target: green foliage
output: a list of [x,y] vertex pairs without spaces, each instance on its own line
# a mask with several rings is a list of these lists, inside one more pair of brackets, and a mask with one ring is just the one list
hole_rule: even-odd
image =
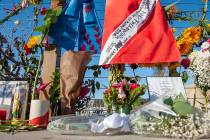
[[171,106],[173,106],[174,103],[171,97],[168,98],[164,100],[164,104]]
[[174,103],[172,109],[175,113],[179,114],[180,116],[187,117],[187,115],[193,114],[193,107],[187,102],[178,101]]
[[117,83],[110,85],[110,87],[105,90],[104,101],[107,106],[110,106],[115,107],[116,112],[118,112],[122,109],[123,112],[124,110],[124,113],[128,114],[129,110],[132,110],[134,107],[139,106],[140,106],[141,103],[140,96],[144,95],[146,88],[146,86],[142,85],[141,87],[139,84],[135,83],[130,83],[132,82],[125,80],[123,80],[119,83]]
[[52,83],[51,88],[50,86],[50,91],[51,97],[50,95],[50,100],[52,104],[55,104],[59,102],[60,90],[60,73],[59,69],[56,69],[55,72],[54,72],[52,77],[51,78],[53,82]]
[[60,15],[62,11],[62,9],[60,8],[56,9],[51,9],[47,10],[46,14],[44,18],[44,24],[42,26],[36,27],[34,31],[41,32],[42,34],[43,39],[48,33],[51,26],[53,24],[57,22],[58,18]]
[[185,70],[182,74],[182,81],[185,83],[188,81],[189,77],[186,71]]
[[183,117],[187,117],[189,115],[194,113],[194,109],[193,108],[186,100],[182,94],[181,94],[177,96],[174,100],[170,97],[164,100],[164,104],[171,106],[171,108],[174,112]]
[[99,91],[100,87],[100,84],[97,80],[96,85],[96,89],[98,89]]

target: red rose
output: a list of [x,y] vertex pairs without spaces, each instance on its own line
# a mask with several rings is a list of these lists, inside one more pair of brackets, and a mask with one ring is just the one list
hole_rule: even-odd
[[210,45],[210,39],[209,39],[207,41]]
[[29,55],[31,53],[31,49],[29,48],[28,48],[27,44],[24,44],[23,48],[25,51],[26,55]]
[[42,8],[40,13],[41,15],[45,15],[47,11],[47,8]]
[[133,90],[137,88],[138,87],[140,87],[140,85],[135,83],[131,83],[130,86],[130,90]]
[[181,64],[186,70],[190,65],[190,61],[191,62],[189,58],[184,58],[186,59],[182,59]]

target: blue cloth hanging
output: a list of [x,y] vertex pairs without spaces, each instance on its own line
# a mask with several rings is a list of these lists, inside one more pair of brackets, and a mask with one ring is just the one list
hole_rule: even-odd
[[62,13],[58,20],[56,24],[52,25],[49,32],[49,42],[50,44],[54,44],[67,50],[74,50],[77,46],[79,51],[88,51],[94,53],[100,53],[101,40],[102,36],[102,30],[100,27],[100,25],[96,15],[95,8],[93,0],[69,0],[66,5],[63,9]]

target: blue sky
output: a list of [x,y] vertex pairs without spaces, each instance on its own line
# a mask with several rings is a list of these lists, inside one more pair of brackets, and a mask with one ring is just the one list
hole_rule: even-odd
[[[0,25],[0,32],[4,34],[9,38],[13,38],[15,36],[21,36],[26,39],[27,39],[29,34],[32,32],[33,20],[33,9],[34,8],[30,7],[20,13],[19,15],[15,16],[3,25]],[[194,14],[193,16],[198,17],[196,16],[201,15],[201,13],[203,5],[202,0],[180,0],[177,6],[178,9],[184,11],[198,11],[198,14]],[[13,6],[13,4],[17,4],[20,0],[0,0],[0,19],[6,15],[6,11],[2,9],[5,8],[11,9]],[[97,15],[99,19],[102,26],[103,26],[104,13],[105,5],[105,0],[94,0],[95,2]],[[175,34],[177,37],[183,29],[190,26],[199,24],[196,22],[173,22],[172,26],[176,28],[178,30]],[[149,68],[137,68],[139,69],[135,71],[137,76],[138,75],[143,77],[150,76],[154,75],[154,70]],[[103,70],[101,75],[99,79],[95,79],[105,85],[108,85],[108,72],[107,70]],[[90,65],[97,64],[98,64],[99,55],[94,55],[93,60]],[[50,0],[43,0],[43,4],[40,6],[48,8],[50,5]],[[96,98],[102,98],[104,88],[96,92]],[[126,67],[126,75],[130,76],[134,76],[132,70],[128,67]],[[166,5],[175,1],[176,0],[161,0],[162,5]],[[13,25],[15,20],[19,20],[21,21],[21,25],[17,27],[17,26]],[[86,77],[90,77],[92,76],[92,72],[87,70]],[[141,83],[146,83],[146,79],[144,78],[141,81]],[[207,18],[210,18],[210,13],[208,10]],[[41,22],[42,17],[42,16],[39,17],[39,18]],[[188,83],[193,83],[191,79]],[[16,32],[12,32],[15,28]],[[42,23],[40,22],[39,22],[40,25]],[[64,52],[65,50],[61,51]]]

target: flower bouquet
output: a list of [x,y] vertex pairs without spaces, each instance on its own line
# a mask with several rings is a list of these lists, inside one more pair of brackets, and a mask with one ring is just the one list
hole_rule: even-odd
[[111,84],[110,87],[105,90],[104,97],[104,101],[105,103],[108,107],[108,111],[110,114],[111,110],[113,110],[120,114],[122,113],[129,114],[130,114],[130,112],[133,108],[136,104],[136,106],[139,105],[140,101],[139,97],[143,95],[144,95],[146,87],[144,85],[140,86],[140,85],[134,82],[132,82],[125,80],[120,81],[122,82]]
[[[208,114],[209,113],[205,113],[198,109],[193,107],[184,97],[181,93],[180,95],[179,95],[175,97],[162,97],[157,100],[159,100],[163,103],[160,109],[160,106],[154,106],[153,110],[150,108],[145,107],[147,106],[153,103],[153,102],[147,105],[135,112],[131,114],[129,118],[131,122],[131,125],[133,133],[141,135],[159,137],[166,137],[182,139],[188,139],[209,138],[210,131],[209,127],[210,123],[210,118]],[[172,110],[170,112],[165,110],[163,110],[163,106],[168,108]],[[172,111],[174,114],[169,113]]]

